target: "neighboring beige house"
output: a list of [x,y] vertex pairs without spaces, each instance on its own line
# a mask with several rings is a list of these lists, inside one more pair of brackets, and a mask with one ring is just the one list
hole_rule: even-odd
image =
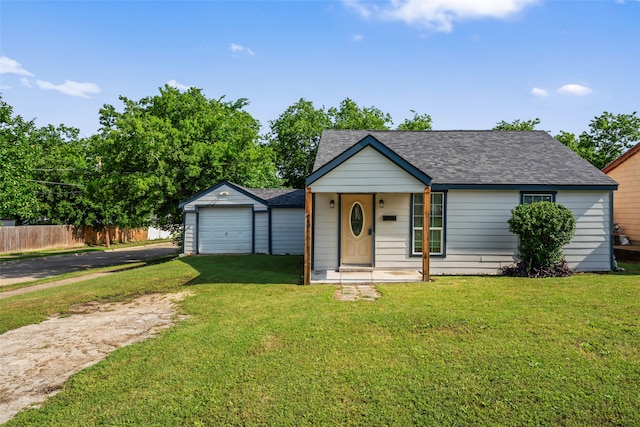
[[614,196],[614,222],[619,224],[621,228],[621,234],[626,235],[629,240],[635,244],[640,244],[640,142],[603,169],[606,174],[620,184]]

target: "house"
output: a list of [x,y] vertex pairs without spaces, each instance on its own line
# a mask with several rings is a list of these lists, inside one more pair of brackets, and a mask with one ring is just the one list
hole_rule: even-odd
[[614,222],[620,225],[622,233],[634,244],[640,244],[640,142],[617,159],[602,169],[607,175],[618,182],[619,186],[614,198]]
[[254,253],[277,254],[302,254],[304,245],[304,190],[270,189],[255,189],[243,187],[229,182],[223,181],[185,201],[179,205],[183,212],[184,224],[183,251],[184,255],[201,254],[241,254]]
[[612,222],[613,194],[617,183],[543,131],[383,131],[327,130],[322,133],[313,170],[306,180],[304,283],[326,280],[335,271],[415,270],[421,272],[422,280],[428,280],[429,274],[497,274],[503,266],[513,263],[517,252],[517,237],[508,230],[508,220],[515,205],[543,200],[561,203],[573,212],[577,225],[575,236],[564,252],[570,267],[578,271],[609,271],[613,261]]
[[305,255],[304,283],[335,281],[336,274],[370,272],[373,281],[428,280],[429,274],[497,274],[503,266],[513,263],[517,254],[517,236],[509,232],[507,222],[515,205],[543,200],[561,203],[573,212],[577,225],[576,233],[571,243],[565,247],[565,256],[571,268],[580,271],[609,271],[613,261],[613,192],[618,186],[616,182],[543,131],[377,131],[327,130],[322,133],[313,171],[306,179],[306,190],[252,189],[224,181],[180,204],[184,214],[184,254],[253,253]]

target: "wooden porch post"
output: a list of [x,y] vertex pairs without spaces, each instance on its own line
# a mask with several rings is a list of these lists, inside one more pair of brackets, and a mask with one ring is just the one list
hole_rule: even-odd
[[425,187],[423,198],[423,222],[422,245],[422,282],[429,282],[430,278],[430,200],[431,202],[430,194],[431,192],[430,187]]
[[311,275],[312,231],[312,193],[310,187],[306,187],[305,194],[305,229],[304,252],[304,258],[303,285],[310,285]]

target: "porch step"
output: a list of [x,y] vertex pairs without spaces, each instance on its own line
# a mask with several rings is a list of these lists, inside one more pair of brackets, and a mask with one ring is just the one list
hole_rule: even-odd
[[350,265],[348,266],[340,266],[338,270],[340,272],[371,272],[373,271],[373,267],[369,266],[364,266]]

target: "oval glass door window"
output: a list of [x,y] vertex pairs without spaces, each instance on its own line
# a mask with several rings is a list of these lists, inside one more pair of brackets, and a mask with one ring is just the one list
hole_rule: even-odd
[[362,232],[364,224],[364,213],[361,204],[357,202],[353,204],[351,209],[350,220],[351,231],[355,237],[359,237]]

